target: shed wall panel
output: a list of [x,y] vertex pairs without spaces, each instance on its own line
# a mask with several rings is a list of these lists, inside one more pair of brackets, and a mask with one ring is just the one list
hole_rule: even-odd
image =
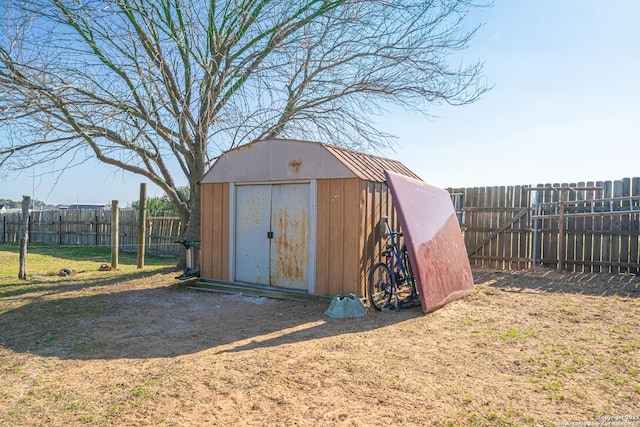
[[361,268],[361,281],[362,285],[359,296],[365,296],[365,291],[368,279],[368,275],[373,265],[378,262],[384,261],[380,254],[384,250],[389,242],[388,238],[381,231],[381,217],[387,217],[390,225],[393,230],[398,230],[400,229],[397,219],[397,215],[392,203],[392,199],[387,185],[382,182],[362,182],[363,202],[363,211],[362,215],[365,219],[362,228],[362,236],[363,246],[361,250],[362,257]]
[[360,255],[361,241],[360,234],[360,180],[356,178],[350,179],[330,179],[317,181],[317,208],[316,279],[315,293],[329,295],[343,295],[349,293],[359,294],[361,287],[360,278],[361,274]]
[[363,244],[360,225],[361,217],[360,201],[361,197],[360,186],[360,180],[356,179],[345,179],[343,188],[344,200],[344,218],[343,222],[344,226],[343,235],[344,244],[343,255],[343,274],[341,294],[353,293],[358,295],[360,290],[360,277],[361,263],[360,263]]
[[229,232],[230,192],[230,185],[227,183],[222,185],[221,192],[221,198],[222,206],[220,214],[221,227],[220,256],[220,271],[222,279],[220,280],[230,280],[229,263],[229,241],[230,237]]
[[229,261],[229,183],[214,183],[212,184],[202,184],[201,190],[202,194],[201,213],[201,276],[219,280],[229,280],[229,273],[228,269]]
[[326,180],[318,180],[316,190],[317,201],[316,240],[316,275],[315,292],[319,294],[324,294],[329,295],[328,285],[329,281],[329,261],[330,241],[328,231],[330,227],[329,216],[329,201],[330,187]]
[[384,249],[387,242],[381,235],[379,231],[380,220],[382,216],[388,217],[394,230],[398,227],[396,217],[387,186],[383,183],[364,181],[357,179],[330,179],[317,181],[317,214],[316,293],[328,295],[343,295],[351,293],[364,298],[370,267],[380,260],[380,252]]
[[371,224],[368,207],[368,186],[366,181],[361,181],[359,191],[360,193],[358,211],[360,243],[358,249],[359,261],[358,276],[357,280],[359,284],[357,295],[364,297],[366,295],[365,291],[366,287],[368,272],[372,264],[373,266],[374,255],[371,249],[372,245],[372,241],[375,237],[372,228],[375,228],[375,224]]
[[329,225],[328,229],[330,246],[328,251],[329,261],[329,272],[328,295],[337,295],[342,294],[342,288],[344,276],[344,254],[345,208],[344,180],[340,179],[327,180],[329,185]]
[[213,269],[212,262],[212,248],[214,243],[212,225],[212,215],[209,214],[212,210],[213,202],[213,189],[214,185],[209,184],[205,185],[201,185],[201,238],[201,257],[200,261],[201,275],[205,277],[213,278],[212,273]]

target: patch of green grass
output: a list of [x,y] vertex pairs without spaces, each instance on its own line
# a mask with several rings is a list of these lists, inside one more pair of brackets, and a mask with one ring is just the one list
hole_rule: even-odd
[[156,385],[160,383],[161,377],[160,379],[152,378],[153,379],[144,380],[133,392],[134,396],[139,396],[147,393],[147,388],[150,386]]
[[86,424],[98,424],[99,420],[95,415],[91,414],[81,414],[78,416],[78,420]]
[[90,400],[87,396],[77,392],[70,390],[65,390],[61,391],[55,390],[50,393],[50,398],[55,402],[59,403],[67,410],[75,412],[88,410],[91,406],[90,404]]
[[[2,243],[0,247],[0,285],[7,284],[21,284],[38,288],[39,284],[30,282],[44,275],[49,283],[52,280],[72,280],[79,276],[70,276],[62,277],[57,275],[61,269],[67,268],[83,273],[94,273],[102,277],[109,275],[113,275],[138,271],[137,266],[137,253],[119,252],[118,257],[118,272],[98,272],[101,263],[111,264],[111,253],[110,248],[94,246],[66,246],[35,244],[27,246],[26,270],[29,280],[23,282],[17,278],[19,270],[19,245]],[[151,271],[176,266],[178,257],[167,257],[145,256],[145,271]]]
[[555,380],[551,382],[543,385],[541,388],[543,391],[547,392],[547,397],[552,400],[562,401],[566,399],[565,393],[561,391],[561,382]]
[[117,417],[121,415],[122,413],[122,408],[120,404],[114,404],[116,405],[112,405],[107,408],[107,415],[110,417]]
[[78,317],[95,316],[103,314],[105,310],[88,305],[92,298],[96,298],[96,296],[90,296],[88,297],[84,297],[81,303],[75,298],[66,298],[54,301],[51,302],[51,308],[49,312],[52,316],[61,318],[66,317]]
[[22,420],[24,419],[24,414],[17,410],[10,410],[4,413],[0,413],[0,425],[7,425],[20,425]]
[[517,340],[521,340],[528,337],[537,337],[537,331],[530,329],[519,329],[513,326],[506,331],[501,334],[501,338],[506,341]]
[[562,381],[558,379],[555,379],[548,383],[542,385],[541,389],[545,391],[559,391],[562,385]]
[[621,347],[620,351],[623,353],[629,353],[640,348],[640,341],[637,340],[633,341],[630,340]]
[[17,375],[19,375],[22,373],[23,369],[27,363],[26,362],[22,362],[17,364],[13,367],[13,373]]
[[[154,274],[161,273],[174,268],[178,261],[177,257],[170,258],[149,256],[145,258],[145,268],[137,269],[136,253],[120,253],[119,271],[98,272],[100,264],[110,262],[110,248],[79,246],[63,246],[35,245],[29,246],[27,258],[27,280],[18,280],[19,260],[19,246],[11,244],[0,244],[0,315],[5,315],[15,310],[24,304],[38,300],[46,302],[27,312],[22,313],[19,319],[13,318],[12,322],[19,321],[28,324],[36,324],[43,325],[40,332],[44,333],[47,325],[51,319],[63,319],[71,317],[88,317],[100,315],[102,311],[93,303],[90,287],[102,286],[143,277]],[[69,291],[76,291],[87,297],[80,300],[76,298],[53,300],[48,296]],[[75,275],[63,277],[56,274],[61,268],[69,268],[80,272]],[[0,328],[12,327],[0,318]],[[56,338],[48,338],[49,344]],[[44,338],[37,338],[42,343]]]
[[565,315],[571,316],[575,316],[581,312],[581,310],[579,306],[570,304],[560,308],[559,312]]
[[[177,265],[177,258],[146,257],[144,269],[138,270],[136,254],[120,254],[120,271],[106,272],[98,271],[100,264],[110,259],[110,250],[106,248],[79,246],[64,246],[30,245],[27,260],[27,272],[41,275],[23,280],[18,280],[19,249],[18,245],[0,244],[0,330],[7,331],[5,338],[13,349],[19,351],[46,350],[46,354],[57,354],[62,350],[74,353],[83,353],[98,350],[106,345],[87,338],[66,339],[69,324],[76,324],[81,318],[88,326],[95,319],[105,314],[104,295],[95,291],[111,284],[142,278],[164,272]],[[44,275],[64,267],[87,272],[65,277]],[[70,297],[58,294],[72,293]],[[15,367],[19,372],[22,367]]]
[[450,425],[459,426],[457,425],[480,426],[494,426],[511,427],[520,426],[522,420],[529,424],[535,423],[535,418],[530,416],[522,416],[522,414],[515,410],[511,409],[507,409],[503,411],[491,411],[483,415],[473,412],[468,412],[466,419],[467,423],[458,424],[454,421],[449,421]]
[[623,373],[619,372],[615,372],[615,373],[609,370],[605,370],[603,374],[603,379],[608,381],[608,382],[614,386],[623,386],[627,384],[629,384],[629,380],[623,376]]
[[484,340],[491,336],[495,330],[491,327],[480,329],[475,329],[471,330],[471,335],[479,339]]
[[520,333],[513,327],[512,327],[507,331],[505,332],[501,335],[502,339],[506,340],[510,340],[518,338],[520,335]]

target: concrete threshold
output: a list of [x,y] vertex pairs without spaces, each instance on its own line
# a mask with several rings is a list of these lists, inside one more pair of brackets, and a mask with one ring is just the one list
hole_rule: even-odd
[[311,294],[303,291],[279,288],[275,288],[266,286],[241,283],[223,282],[206,279],[200,279],[189,286],[190,288],[209,291],[231,294],[252,296],[288,300],[309,301],[330,302],[333,297]]

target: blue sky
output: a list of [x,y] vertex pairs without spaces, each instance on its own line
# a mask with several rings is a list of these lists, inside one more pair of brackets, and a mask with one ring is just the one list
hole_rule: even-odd
[[[382,129],[398,136],[399,148],[385,155],[401,161],[429,183],[443,187],[461,187],[573,182],[593,180],[611,180],[640,175],[640,0],[497,0],[492,8],[473,12],[468,24],[485,23],[462,56],[462,60],[483,60],[488,82],[495,87],[474,104],[462,107],[438,106],[431,111],[434,117],[426,118],[394,110],[378,121]],[[106,203],[115,198],[123,207],[138,198],[140,182],[146,182],[143,178],[119,172],[89,161],[86,166],[67,172],[53,188],[50,178],[40,179],[31,170],[0,183],[0,198],[19,200],[23,194],[51,203]],[[156,187],[147,182],[149,197],[162,195]]]
[[391,122],[402,146],[394,155],[429,183],[444,187],[554,183],[617,179],[640,175],[640,43],[640,2],[633,0],[571,1],[537,1],[497,0],[493,8],[473,14],[472,19],[486,23],[466,53],[468,57],[484,60],[486,76],[495,87],[475,104],[458,108],[444,107],[433,110],[440,117],[428,122],[415,117],[394,118]]

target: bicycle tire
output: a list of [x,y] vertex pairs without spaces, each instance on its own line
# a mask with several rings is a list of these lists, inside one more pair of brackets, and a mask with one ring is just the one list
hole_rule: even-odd
[[392,286],[390,272],[389,268],[386,263],[380,262],[373,266],[370,271],[368,283],[368,296],[371,306],[375,308],[376,311],[380,311],[385,308],[388,309],[392,294]]
[[417,290],[415,282],[415,278],[410,260],[409,255],[408,257],[408,252],[405,250],[403,254],[403,263],[405,270],[407,274],[409,285],[411,289],[411,293],[414,295],[417,295]]

